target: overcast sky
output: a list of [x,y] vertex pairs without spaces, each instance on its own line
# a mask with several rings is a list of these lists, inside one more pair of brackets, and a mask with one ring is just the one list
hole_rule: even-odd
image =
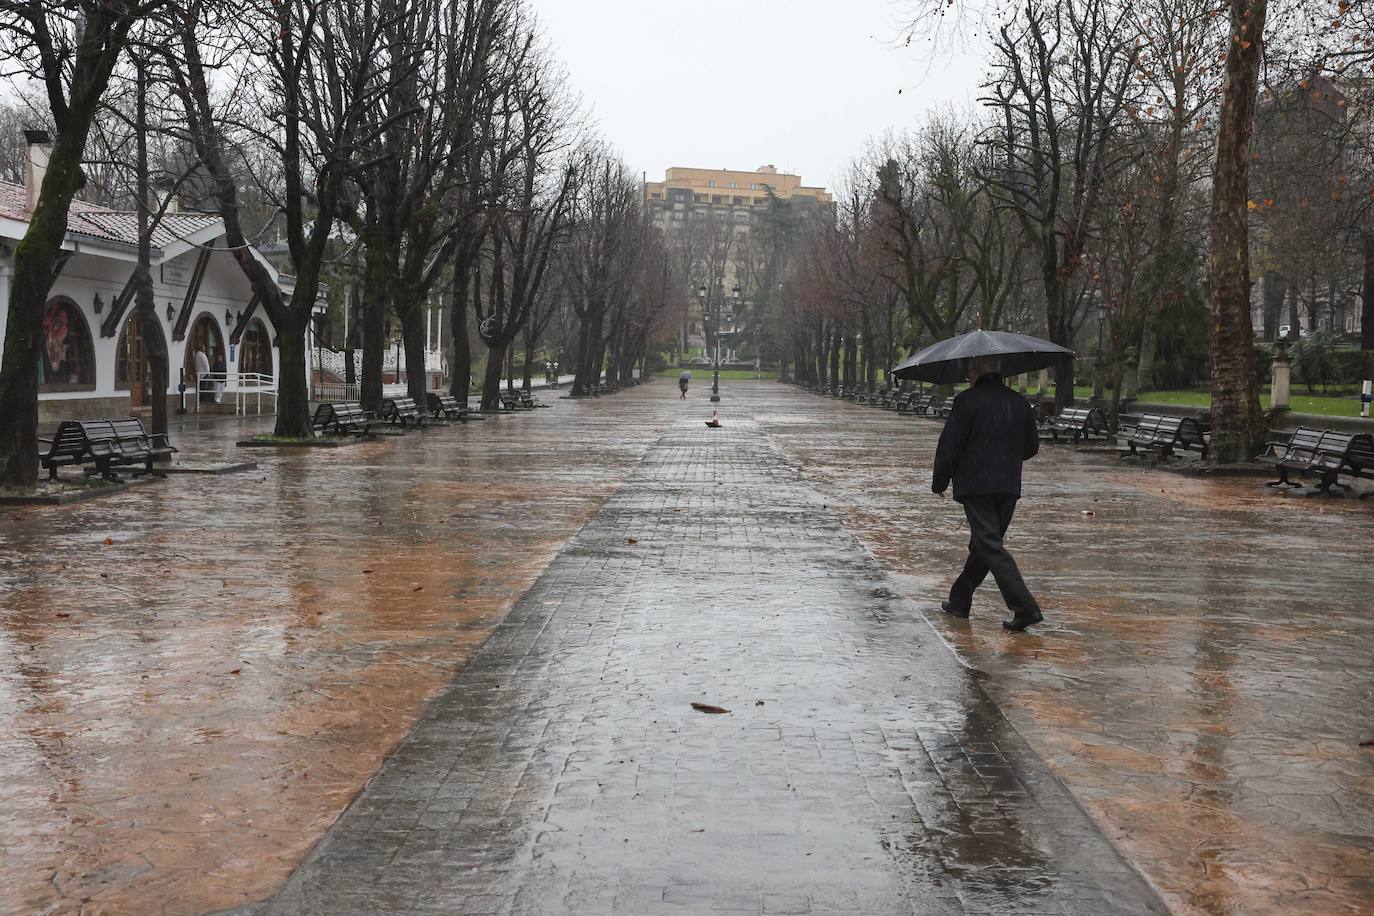
[[620,150],[633,168],[661,181],[666,166],[751,169],[767,163],[801,175],[806,184],[830,186],[867,137],[918,123],[926,111],[945,105],[974,106],[982,67],[973,53],[929,64],[916,49],[896,46],[897,20],[891,0],[593,0],[532,0],[550,44],[569,72],[571,85],[592,111],[606,139]]

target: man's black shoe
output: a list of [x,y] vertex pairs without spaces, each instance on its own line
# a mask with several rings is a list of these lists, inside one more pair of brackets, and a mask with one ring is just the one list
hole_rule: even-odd
[[961,619],[968,619],[970,615],[970,611],[966,609],[959,609],[952,605],[947,599],[941,602],[941,607],[944,612],[954,617]]
[[1017,632],[1025,630],[1029,626],[1042,622],[1044,618],[1041,612],[1034,611],[1029,614],[1023,615],[1018,612],[1012,620],[1007,620],[1003,621],[1002,625],[1007,631]]

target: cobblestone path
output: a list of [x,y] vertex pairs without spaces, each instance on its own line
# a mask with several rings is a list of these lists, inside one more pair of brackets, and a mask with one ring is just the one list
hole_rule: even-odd
[[[723,430],[705,430],[695,412],[667,429],[626,482],[562,551],[425,715],[279,893],[251,913],[1066,913],[1154,913],[1164,908],[994,707],[974,678],[767,435],[732,405]],[[729,714],[696,712],[693,702],[723,706]]]

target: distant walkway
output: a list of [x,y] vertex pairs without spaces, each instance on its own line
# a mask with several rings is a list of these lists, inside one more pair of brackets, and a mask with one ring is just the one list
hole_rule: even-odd
[[[947,648],[776,446],[731,399],[725,430],[704,430],[699,403],[682,409],[630,478],[561,552],[277,895],[253,913],[991,913],[1154,913],[1163,907],[1030,751]],[[694,711],[692,702],[720,705],[728,714]]]

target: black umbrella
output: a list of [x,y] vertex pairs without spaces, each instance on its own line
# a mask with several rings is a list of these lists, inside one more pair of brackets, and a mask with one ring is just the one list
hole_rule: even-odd
[[1002,375],[1008,376],[1051,367],[1074,356],[1073,351],[1040,338],[1008,332],[976,330],[934,344],[909,357],[892,370],[894,378],[925,381],[940,384],[951,384],[966,380],[968,372],[968,362],[971,358],[983,356],[1000,358]]

